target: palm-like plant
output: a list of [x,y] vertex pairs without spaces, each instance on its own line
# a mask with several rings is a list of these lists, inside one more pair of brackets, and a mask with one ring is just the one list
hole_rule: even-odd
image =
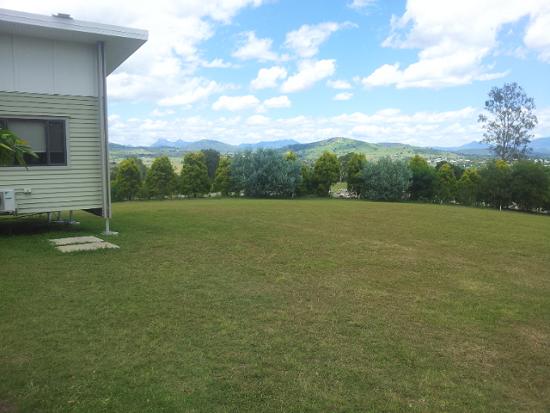
[[32,150],[32,149],[27,142],[20,138],[14,133],[7,129],[0,129],[0,165],[11,165],[14,160],[21,165],[26,165],[24,157],[27,155],[37,158],[38,157]]

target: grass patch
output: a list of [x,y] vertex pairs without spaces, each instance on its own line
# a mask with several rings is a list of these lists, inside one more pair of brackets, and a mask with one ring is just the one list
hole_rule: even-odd
[[61,255],[46,240],[63,236],[99,234],[103,221],[89,215],[79,214],[80,227],[71,231],[36,228],[31,235],[20,230],[0,237],[0,411],[111,412],[206,412],[493,411],[547,411],[550,401],[550,219],[543,216],[446,206],[318,200],[287,201],[251,200],[193,200],[115,204],[113,228],[121,233],[114,241],[122,249]]

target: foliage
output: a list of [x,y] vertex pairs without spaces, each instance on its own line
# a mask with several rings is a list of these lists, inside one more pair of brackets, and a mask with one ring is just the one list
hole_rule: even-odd
[[314,175],[314,169],[309,163],[305,163],[301,165],[301,181],[297,189],[297,195],[312,195],[316,193],[316,185]]
[[331,185],[339,180],[340,176],[340,166],[337,157],[334,153],[324,152],[315,163],[314,168],[314,180],[316,184],[318,196],[328,196]]
[[140,192],[143,183],[138,164],[135,158],[129,158],[119,163],[115,171],[116,174],[112,183],[112,190],[113,200],[131,200],[136,198]]
[[154,198],[162,199],[171,196],[175,193],[177,185],[177,178],[172,165],[168,157],[162,156],[154,160],[147,174],[146,180],[145,182],[148,196]]
[[348,191],[355,193],[359,196],[361,195],[362,175],[363,169],[366,163],[366,158],[364,154],[352,153],[346,163],[345,176],[345,180],[347,183],[347,187]]
[[6,129],[0,129],[0,166],[5,165],[7,166],[16,164],[22,165],[26,165],[25,156],[29,156],[37,158],[37,156],[33,151],[26,141],[20,138],[14,133]]
[[214,179],[220,158],[220,154],[217,150],[211,149],[204,149],[200,151],[204,154],[204,155],[207,168],[208,172],[208,176],[211,183]]
[[431,167],[425,159],[418,155],[416,155],[410,160],[409,165],[412,175],[410,188],[409,188],[411,199],[416,200],[432,200],[435,195],[437,177],[435,168]]
[[231,164],[231,177],[235,184],[238,191],[243,190],[246,196],[255,197],[294,197],[301,180],[300,169],[300,163],[296,160],[282,156],[279,152],[269,149],[260,149],[254,152],[249,151],[236,155]]
[[375,162],[367,162],[363,168],[362,177],[363,179],[361,191],[363,197],[373,200],[378,200],[397,201],[403,199],[409,186],[411,178],[411,172],[406,162],[401,160],[393,160],[388,157],[384,157]]
[[511,166],[511,199],[523,210],[531,210],[544,207],[550,190],[550,177],[543,165],[529,161],[518,161]]
[[480,190],[481,178],[479,173],[477,169],[472,168],[465,170],[462,176],[458,181],[457,186],[457,199],[461,204],[468,205],[475,205],[478,201]]
[[481,180],[480,185],[481,190],[480,195],[481,200],[494,207],[502,209],[508,207],[511,201],[511,194],[510,190],[511,178],[511,172],[510,167],[504,160],[490,161],[479,171]]
[[226,196],[232,191],[231,166],[231,159],[226,156],[222,156],[219,161],[214,180],[213,187],[214,191],[221,192],[222,195]]
[[485,103],[485,108],[490,115],[480,115],[479,119],[484,129],[484,142],[490,144],[491,148],[500,159],[509,161],[525,157],[530,139],[534,136],[530,133],[537,126],[537,118],[533,112],[535,108],[534,99],[527,96],[523,89],[516,83],[507,83],[501,88],[493,87],[489,93],[489,99]]
[[210,182],[205,154],[202,152],[190,152],[185,154],[180,176],[181,190],[181,194],[195,197],[201,194],[208,193],[210,190]]
[[438,168],[436,175],[437,178],[436,183],[436,199],[441,202],[449,202],[455,200],[456,196],[457,186],[457,179],[453,169],[452,165],[448,163],[444,163]]

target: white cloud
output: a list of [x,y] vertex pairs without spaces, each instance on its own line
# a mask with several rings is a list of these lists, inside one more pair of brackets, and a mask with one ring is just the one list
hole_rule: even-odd
[[227,62],[220,58],[216,58],[210,61],[203,61],[201,62],[201,66],[207,68],[234,68],[238,67],[233,63]]
[[251,31],[240,34],[243,38],[239,48],[232,53],[233,57],[243,60],[273,61],[278,60],[278,55],[271,50],[273,41],[268,38],[257,38],[255,32]]
[[291,107],[291,102],[289,98],[287,96],[283,95],[284,96],[280,96],[267,99],[263,102],[263,106],[267,108],[287,108]]
[[194,78],[179,87],[179,93],[168,97],[163,98],[158,102],[162,106],[188,106],[206,99],[213,94],[221,92],[227,88],[214,81],[209,81],[205,79]]
[[317,82],[333,75],[336,67],[335,60],[331,59],[327,59],[323,60],[313,61],[308,60],[300,62],[298,65],[298,72],[286,80],[281,87],[281,91],[284,93],[291,93],[296,92],[310,88]]
[[377,0],[352,0],[352,2],[348,4],[348,7],[359,10],[360,9],[364,9],[368,8],[372,6],[376,3]]
[[334,96],[333,100],[338,101],[345,101],[349,100],[353,97],[353,93],[347,92],[341,92],[343,93],[339,93]]
[[213,103],[212,108],[217,111],[222,110],[234,111],[238,111],[255,108],[259,106],[260,102],[258,98],[252,95],[238,96],[228,96],[224,95],[219,97],[217,101]]
[[292,50],[299,58],[311,58],[318,54],[321,44],[325,42],[330,36],[333,33],[344,28],[355,27],[352,23],[347,22],[343,23],[330,22],[326,22],[315,25],[303,25],[297,30],[289,32],[286,36],[285,47]]
[[535,0],[516,2],[464,0],[457,2],[444,2],[436,0],[409,0],[407,4],[406,12],[400,17],[392,17],[392,32],[381,45],[388,47],[411,49],[420,49],[417,61],[403,68],[399,63],[382,65],[362,81],[365,86],[381,86],[394,85],[399,88],[417,87],[437,88],[469,84],[475,81],[500,78],[509,74],[506,70],[494,71],[492,66],[485,61],[498,46],[498,34],[504,25],[517,22],[523,17],[527,16],[531,18],[524,40],[527,46],[539,51],[541,60],[547,58],[546,52],[550,53],[550,35],[543,27],[548,27],[546,19],[550,19],[550,8],[546,0]]
[[287,72],[285,68],[280,66],[274,66],[270,68],[261,68],[258,73],[257,77],[251,81],[251,87],[254,89],[259,89],[272,88],[277,87],[278,81],[287,78]]
[[[208,118],[200,116],[189,116],[170,119],[139,119],[125,120],[115,114],[109,117],[111,141],[119,143],[137,145],[151,144],[159,138],[193,140],[201,138],[216,139],[233,144],[266,140],[286,139],[290,136],[302,142],[308,142],[338,136],[344,136],[371,142],[401,142],[413,145],[432,146],[455,146],[482,138],[482,132],[477,121],[479,110],[472,107],[465,107],[460,109],[440,112],[420,112],[406,113],[394,108],[390,108],[371,113],[361,112],[344,113],[334,116],[313,116],[271,117],[256,113],[244,119],[239,116]],[[540,123],[535,132],[536,137],[550,136],[550,106],[536,110]]]
[[328,80],[327,82],[327,86],[338,90],[348,90],[352,88],[352,86],[348,81],[340,80]]
[[149,40],[138,52],[128,59],[109,79],[109,96],[116,99],[140,99],[157,100],[174,98],[186,92],[178,86],[192,80],[198,67],[220,67],[228,64],[218,58],[206,63],[201,56],[201,44],[213,36],[217,25],[230,23],[234,16],[245,7],[256,7],[262,4],[263,0],[190,0],[183,1],[161,0],[151,2],[128,0],[96,0],[91,3],[71,0],[2,0],[1,7],[18,10],[49,15],[56,12],[69,13],[76,19],[141,28],[149,31]]

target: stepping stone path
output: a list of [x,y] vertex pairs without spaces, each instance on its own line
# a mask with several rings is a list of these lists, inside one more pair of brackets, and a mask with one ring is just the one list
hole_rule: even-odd
[[92,236],[84,236],[82,237],[71,237],[67,238],[51,239],[50,241],[56,248],[58,250],[64,253],[66,252],[87,251],[97,250],[102,249],[118,249],[119,246],[105,241],[99,238]]

